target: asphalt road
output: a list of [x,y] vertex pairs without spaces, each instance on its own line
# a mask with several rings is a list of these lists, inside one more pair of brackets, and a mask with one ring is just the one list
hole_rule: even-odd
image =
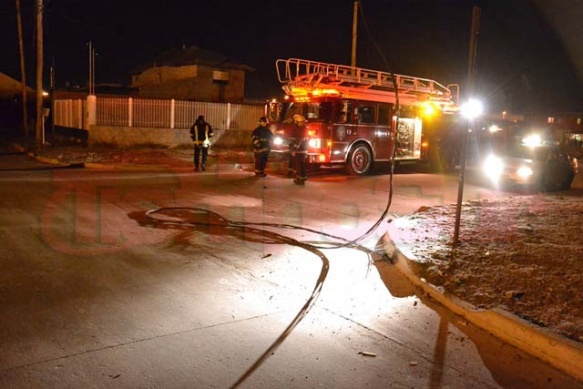
[[[414,388],[583,387],[570,378],[440,309],[424,296],[416,296],[411,286],[385,262],[376,246],[385,231],[386,220],[359,242],[359,247],[336,247],[369,231],[385,208],[389,197],[389,176],[351,177],[332,171],[317,172],[302,188],[275,174],[259,179],[231,165],[219,165],[204,174],[163,168],[102,170],[72,169],[0,171],[0,236],[4,245],[0,257],[0,388],[230,388],[363,388],[407,387]],[[389,214],[409,214],[423,206],[455,202],[459,177],[416,173],[404,170],[394,177],[394,193]],[[466,200],[510,195],[478,185],[470,176],[464,191]]]

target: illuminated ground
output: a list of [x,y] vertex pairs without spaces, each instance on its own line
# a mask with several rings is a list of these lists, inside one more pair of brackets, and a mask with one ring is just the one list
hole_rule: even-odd
[[579,190],[573,190],[559,194],[543,194],[468,202],[463,205],[459,247],[453,251],[451,245],[455,213],[455,205],[419,209],[418,213],[397,221],[401,225],[399,237],[419,264],[419,275],[435,285],[444,287],[446,291],[480,308],[500,307],[538,325],[549,328],[562,335],[583,343],[583,296],[580,291],[583,280],[583,232],[581,225],[583,210]]

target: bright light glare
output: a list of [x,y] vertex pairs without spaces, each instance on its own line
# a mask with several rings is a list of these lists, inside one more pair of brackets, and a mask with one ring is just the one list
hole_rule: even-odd
[[463,105],[462,104],[461,111],[462,115],[468,119],[473,119],[481,115],[483,111],[483,103],[478,100],[474,99],[470,99],[470,100]]
[[427,103],[427,102],[423,105],[424,113],[427,116],[433,116],[436,112],[435,108],[431,103]]
[[496,125],[494,124],[495,125],[491,125],[488,130],[489,130],[490,133],[495,133],[501,131],[502,131],[502,129]]
[[308,142],[309,147],[314,148],[320,148],[321,146],[321,139],[317,138],[310,138]]
[[494,182],[498,182],[503,172],[504,166],[502,159],[493,155],[489,155],[486,159],[482,166],[482,169],[485,175]]
[[517,175],[522,178],[526,178],[532,176],[533,172],[533,171],[530,167],[526,166],[521,166],[517,171]]
[[273,140],[273,144],[278,146],[283,144],[283,138],[282,138],[278,136],[276,136]]
[[536,147],[541,145],[542,143],[541,137],[537,134],[531,134],[523,139],[522,141],[523,145],[524,145],[528,147]]

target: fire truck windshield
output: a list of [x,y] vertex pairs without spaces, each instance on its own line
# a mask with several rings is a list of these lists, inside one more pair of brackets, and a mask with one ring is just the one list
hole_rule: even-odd
[[289,102],[283,103],[280,116],[280,121],[285,122],[292,122],[294,114],[299,114],[305,117],[307,121],[316,122],[331,122],[332,102],[295,102]]

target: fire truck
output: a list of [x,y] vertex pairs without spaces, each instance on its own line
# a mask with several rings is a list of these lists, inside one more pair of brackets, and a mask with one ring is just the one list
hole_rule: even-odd
[[[430,152],[429,143],[431,137],[423,127],[438,127],[439,117],[455,113],[457,109],[455,96],[452,91],[460,92],[456,85],[444,86],[433,80],[349,66],[311,61],[302,59],[277,59],[276,64],[278,78],[286,95],[284,101],[273,101],[268,104],[266,110],[271,123],[270,128],[274,134],[273,152],[288,153],[295,118],[299,115],[306,123],[309,136],[307,163],[313,166],[344,164],[349,174],[364,175],[370,172],[375,162],[390,162],[394,154],[395,162],[416,162],[434,158],[436,151]],[[435,134],[438,129],[432,129],[433,139],[439,139]],[[428,116],[432,117],[431,125],[424,119]]]

